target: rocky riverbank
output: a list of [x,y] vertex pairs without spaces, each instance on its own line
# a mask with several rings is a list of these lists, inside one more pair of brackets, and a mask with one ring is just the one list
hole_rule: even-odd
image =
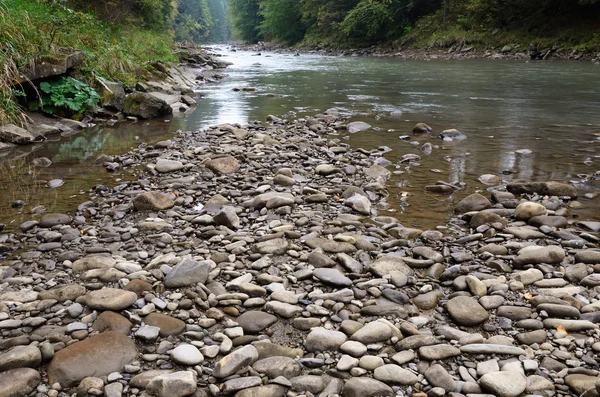
[[273,125],[220,125],[201,132],[187,132],[152,146],[143,145],[124,155],[106,159],[106,164],[137,169],[139,180],[110,187],[99,185],[74,214],[48,214],[20,225],[19,230],[0,235],[0,333],[0,396],[11,396],[205,396],[270,397],[281,396],[444,396],[597,395],[600,306],[597,287],[600,283],[599,223],[569,219],[569,206],[578,194],[571,185],[556,182],[514,183],[485,195],[475,193],[458,203],[452,229],[442,225],[433,231],[405,227],[395,218],[375,213],[374,208],[386,196],[386,180],[392,171],[375,163],[383,154],[328,141],[328,134],[344,132],[345,122],[330,113],[285,124],[272,117]]
[[262,42],[252,45],[237,45],[232,48],[258,52],[265,51],[270,51],[278,53],[292,53],[296,55],[307,53],[335,56],[361,56],[384,57],[396,57],[404,59],[423,60],[451,60],[474,59],[511,60],[527,61],[532,60],[562,60],[585,61],[600,65],[600,53],[584,53],[574,49],[569,51],[559,50],[555,48],[539,48],[535,46],[528,48],[521,48],[514,46],[504,46],[500,48],[480,48],[464,44],[445,49],[438,49],[434,48],[424,49],[412,48],[410,43],[399,43],[389,46],[374,46],[366,48],[343,48],[319,46],[297,47],[289,47],[274,43]]
[[[225,76],[219,72],[230,64],[220,59],[219,55],[203,49],[181,47],[177,52],[180,63],[176,65],[159,63],[154,64],[151,78],[132,87],[128,88],[117,82],[96,78],[96,89],[100,97],[100,101],[83,120],[79,121],[50,116],[43,113],[26,112],[27,124],[21,127],[12,124],[0,125],[0,155],[6,155],[8,151],[20,145],[30,145],[60,134],[71,134],[79,130],[100,124],[114,125],[115,123],[167,117],[174,114],[187,112],[194,108],[196,101],[192,96],[199,85],[220,80]],[[55,66],[47,64],[24,72],[28,80],[37,84],[43,79],[53,78],[73,72],[86,55],[79,51],[80,58],[77,63]]]

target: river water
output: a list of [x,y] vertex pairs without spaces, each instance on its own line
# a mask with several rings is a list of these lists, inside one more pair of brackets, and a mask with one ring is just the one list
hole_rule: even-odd
[[[142,143],[152,143],[172,137],[179,130],[196,130],[218,123],[245,123],[251,120],[266,120],[267,115],[286,117],[308,117],[334,107],[350,120],[368,122],[372,129],[354,134],[341,133],[331,138],[355,148],[381,149],[394,174],[389,182],[389,198],[379,214],[395,216],[406,226],[428,228],[447,224],[453,206],[469,193],[490,188],[477,180],[481,174],[497,174],[503,183],[515,180],[545,180],[576,181],[581,193],[580,208],[573,209],[572,216],[588,220],[600,220],[600,182],[579,182],[600,169],[600,67],[586,62],[530,62],[478,60],[443,61],[439,60],[404,60],[397,58],[329,57],[315,55],[261,54],[218,48],[224,58],[234,64],[224,71],[228,77],[220,82],[200,86],[198,107],[186,116],[178,115],[166,120],[119,124],[113,127],[96,127],[0,157],[0,222],[13,226],[32,218],[31,209],[44,204],[46,211],[73,212],[78,204],[85,201],[88,190],[98,184],[116,185],[122,180],[135,178],[134,169],[110,173],[91,165],[100,154],[119,155]],[[450,197],[424,193],[423,186],[446,180],[464,187]],[[438,136],[441,130],[455,128],[467,136],[467,140],[444,142]],[[427,123],[435,132],[429,135],[412,135],[412,127],[419,122]],[[31,159],[42,156],[50,158],[54,164],[47,168],[31,167]],[[418,164],[397,163],[401,156],[410,153],[422,156]],[[46,188],[45,181],[62,178],[65,185],[55,189]],[[430,155],[422,153],[420,148],[427,141],[434,146]],[[27,204],[22,210],[10,207],[15,200],[24,200]],[[233,91],[244,87],[257,87],[255,92]],[[409,142],[398,138],[406,135],[410,136]],[[525,148],[531,153],[519,154]]]

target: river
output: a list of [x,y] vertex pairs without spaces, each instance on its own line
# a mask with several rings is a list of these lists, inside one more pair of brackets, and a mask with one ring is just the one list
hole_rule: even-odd
[[[135,178],[135,170],[122,170],[112,174],[91,165],[100,154],[119,155],[142,143],[152,143],[172,137],[179,130],[196,130],[218,123],[245,123],[251,120],[265,121],[268,115],[292,118],[313,116],[330,108],[336,108],[351,121],[365,121],[373,127],[368,131],[330,137],[355,148],[382,149],[393,173],[389,186],[388,202],[378,213],[396,217],[406,226],[430,228],[447,223],[453,206],[463,197],[477,190],[484,191],[490,188],[477,180],[481,174],[497,174],[504,183],[520,179],[574,181],[581,193],[578,208],[573,208],[572,217],[600,221],[600,181],[580,182],[600,169],[600,67],[587,62],[525,62],[492,60],[404,60],[397,58],[331,57],[317,55],[261,54],[217,48],[224,58],[234,64],[224,71],[229,76],[220,82],[199,87],[197,108],[187,116],[177,115],[168,120],[125,123],[110,127],[94,127],[73,135],[53,139],[33,147],[21,148],[0,160],[0,182],[3,188],[0,203],[0,222],[13,226],[32,218],[31,209],[42,204],[48,212],[73,212],[78,204],[86,200],[88,190],[99,184],[114,186],[123,180]],[[461,185],[463,189],[450,196],[427,194],[422,188],[439,180]],[[466,140],[446,142],[437,137],[441,130],[455,128],[467,136]],[[412,127],[419,122],[428,123],[435,132],[429,135],[412,135]],[[54,163],[48,168],[31,167],[31,159],[46,156]],[[417,164],[397,163],[400,157],[408,152],[422,156]],[[45,182],[56,178],[64,179],[64,185],[55,189],[47,188]],[[430,155],[422,153],[420,148],[427,141],[434,146]],[[10,207],[15,200],[24,200],[27,204],[22,210]],[[234,91],[244,87],[256,87],[256,91]],[[529,149],[530,153],[518,154],[521,149]],[[409,135],[408,142],[398,138]]]

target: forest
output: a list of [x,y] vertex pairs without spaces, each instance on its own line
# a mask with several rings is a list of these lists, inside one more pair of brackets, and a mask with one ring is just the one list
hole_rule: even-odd
[[600,36],[598,29],[600,22],[600,2],[596,0],[299,0],[229,0],[231,19],[236,38],[252,43],[259,41],[274,41],[289,45],[300,43],[308,45],[351,46],[365,47],[370,45],[390,43],[399,39],[417,41],[423,46],[447,46],[459,40],[485,45],[492,43],[537,40],[559,41],[582,46],[582,50],[599,48]]

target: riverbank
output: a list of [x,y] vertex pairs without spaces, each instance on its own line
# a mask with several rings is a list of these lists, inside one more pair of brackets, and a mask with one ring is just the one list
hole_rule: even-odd
[[0,390],[6,395],[25,395],[36,389],[52,397],[71,392],[124,396],[182,396],[191,395],[282,396],[289,392],[327,396],[460,395],[485,392],[500,396],[539,393],[544,395],[593,393],[599,375],[595,355],[600,349],[597,285],[600,260],[598,223],[569,217],[576,208],[577,189],[565,183],[511,184],[481,194],[473,193],[456,205],[450,224],[427,230],[402,226],[402,220],[373,210],[386,200],[386,183],[392,171],[376,163],[386,155],[379,150],[364,150],[327,139],[345,134],[346,122],[332,113],[282,122],[272,116],[272,125],[254,122],[247,126],[223,124],[203,131],[182,132],[168,141],[143,146],[110,160],[137,174],[137,180],[96,188],[74,213],[42,215],[1,236],[0,332],[3,340],[0,355]]
[[261,42],[257,44],[241,45],[237,44],[231,48],[257,52],[270,51],[277,53],[300,54],[316,54],[330,56],[355,56],[378,57],[396,57],[404,59],[421,60],[454,60],[481,59],[527,61],[584,61],[600,65],[600,53],[584,52],[578,51],[574,48],[567,50],[558,50],[553,48],[533,49],[508,46],[493,48],[483,48],[462,44],[455,45],[449,48],[412,48],[410,43],[398,43],[392,46],[386,45],[363,48],[344,48],[319,45],[303,45],[291,47],[269,42]]

